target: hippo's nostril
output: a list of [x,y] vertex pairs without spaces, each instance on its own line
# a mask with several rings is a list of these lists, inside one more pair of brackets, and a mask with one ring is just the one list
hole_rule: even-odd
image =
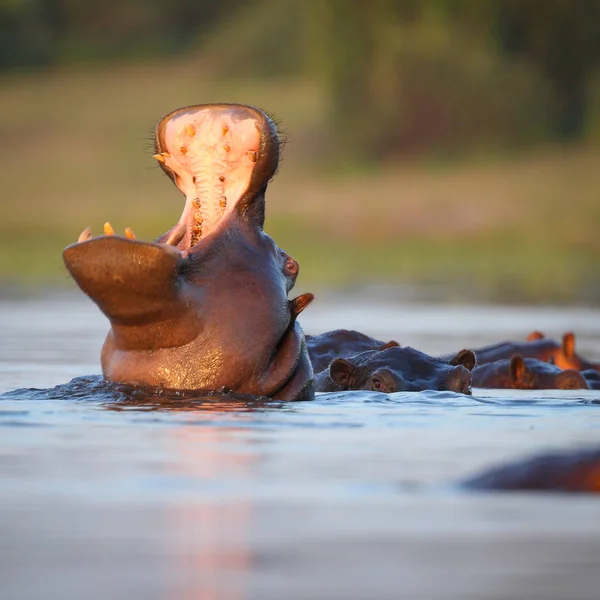
[[462,381],[461,384],[462,386],[459,392],[466,395],[471,395],[472,393],[471,381],[470,380],[468,381]]
[[472,377],[471,373],[468,369],[461,365],[455,367],[451,380],[450,389],[453,391],[467,395],[471,395]]

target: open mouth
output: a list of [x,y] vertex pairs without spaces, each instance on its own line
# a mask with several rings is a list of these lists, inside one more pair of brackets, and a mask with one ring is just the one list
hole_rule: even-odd
[[[275,172],[278,161],[276,129],[271,120],[259,110],[241,105],[199,105],[179,109],[164,117],[156,127],[154,157],[185,197],[184,209],[176,225],[159,238],[157,242],[175,246],[182,251],[188,250],[217,231],[219,227],[236,209],[243,198],[250,193],[258,193]],[[86,241],[92,237],[89,227],[80,236],[78,242]],[[103,235],[116,235],[111,225],[106,222]],[[125,238],[136,239],[132,229],[125,230]]]

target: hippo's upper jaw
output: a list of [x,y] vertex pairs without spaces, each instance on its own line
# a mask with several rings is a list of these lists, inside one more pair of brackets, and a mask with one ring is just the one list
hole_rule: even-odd
[[[279,162],[279,142],[276,127],[269,117],[255,108],[237,105],[222,104],[218,105],[199,105],[177,109],[160,120],[155,131],[155,158],[186,198],[184,209],[176,225],[155,241],[178,248],[185,255],[205,249],[232,220],[236,219],[261,229],[264,224],[265,191],[268,183],[275,173]],[[78,244],[92,240],[91,228],[87,228],[79,235]],[[116,235],[109,222],[104,225],[104,236]],[[135,233],[128,227],[125,231],[125,238],[136,240]]]
[[193,249],[223,226],[228,219],[234,215],[262,228],[264,224],[264,192],[269,181],[276,172],[279,160],[279,147],[276,126],[264,113],[249,107],[234,105],[197,105],[176,110],[162,119],[156,128],[155,139],[156,158],[165,172],[174,182],[186,198],[184,210],[176,226],[157,240],[176,245],[183,250]]
[[186,107],[172,112],[159,122],[155,136],[156,156],[164,170],[186,197],[185,208],[177,224],[154,242],[137,241],[131,230],[118,237],[108,223],[102,236],[92,238],[90,230],[84,230],[77,243],[66,248],[63,255],[66,266],[81,289],[98,305],[112,324],[101,355],[104,376],[114,381],[176,388],[231,391],[287,399],[310,396],[312,371],[296,316],[313,299],[310,293],[288,302],[287,295],[296,280],[299,265],[263,232],[265,191],[278,166],[279,155],[277,131],[270,118],[252,107],[222,104]]

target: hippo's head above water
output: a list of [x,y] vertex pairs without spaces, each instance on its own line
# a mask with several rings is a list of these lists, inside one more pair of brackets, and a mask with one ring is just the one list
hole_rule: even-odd
[[[567,370],[567,369],[582,370],[591,369],[600,370],[600,366],[585,359],[578,354],[575,349],[576,347],[575,333],[569,332],[564,334],[560,343],[549,340],[552,350],[547,356],[547,360],[562,369]],[[526,339],[530,341],[540,340],[547,341],[544,335],[539,332],[534,332]]]
[[465,394],[471,394],[471,371],[476,363],[474,353],[469,350],[462,350],[450,361],[433,357],[409,347],[401,347],[394,342],[379,350],[366,351],[349,358],[335,358],[327,369],[316,376],[316,391],[369,390],[391,393],[401,391],[446,390],[453,391]]
[[547,389],[587,389],[589,385],[584,376],[579,372],[573,369],[563,370],[553,364],[530,358],[525,358],[520,354],[515,354],[509,359],[505,359],[481,365],[475,368],[473,372],[473,383],[475,387],[534,390]]
[[478,364],[482,365],[504,359],[509,359],[515,354],[519,354],[524,358],[533,358],[545,362],[552,362],[562,369],[569,369],[580,370],[593,369],[600,370],[600,366],[585,359],[575,351],[575,335],[570,332],[564,334],[560,342],[547,338],[540,331],[535,331],[529,334],[525,342],[504,342],[475,350]]
[[223,390],[282,399],[311,398],[312,372],[301,329],[296,322],[297,315],[313,298],[309,293],[288,302],[287,296],[298,275],[298,264],[263,231],[266,189],[279,164],[279,141],[275,125],[263,112],[251,107],[224,104],[185,107],[169,114],[158,123],[155,137],[156,159],[186,198],[184,210],[178,222],[155,242],[138,241],[129,229],[125,237],[115,236],[111,226],[105,225],[105,235],[93,238],[89,229],[84,231],[77,242],[64,250],[64,262],[76,282],[110,320],[111,327],[102,351],[103,376],[113,381],[181,389]]

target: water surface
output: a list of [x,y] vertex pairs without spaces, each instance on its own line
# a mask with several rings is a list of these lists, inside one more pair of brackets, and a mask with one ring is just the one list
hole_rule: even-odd
[[[131,396],[94,378],[80,379],[68,387],[52,387],[99,371],[99,352],[107,326],[104,318],[90,302],[77,294],[60,294],[37,299],[0,301],[0,392],[31,387],[0,398],[0,576],[2,600],[45,598],[243,599],[350,598],[597,599],[600,586],[600,501],[594,496],[521,493],[466,493],[456,483],[488,466],[541,451],[600,444],[600,391],[509,392],[476,390],[473,398],[442,391],[389,395],[361,392],[319,395],[314,403],[249,402],[242,399]],[[351,327],[436,354],[525,335],[538,328],[553,336],[574,329],[581,353],[600,360],[600,322],[597,311],[584,309],[420,305],[331,297],[322,299],[300,316],[309,334],[339,327]]]

